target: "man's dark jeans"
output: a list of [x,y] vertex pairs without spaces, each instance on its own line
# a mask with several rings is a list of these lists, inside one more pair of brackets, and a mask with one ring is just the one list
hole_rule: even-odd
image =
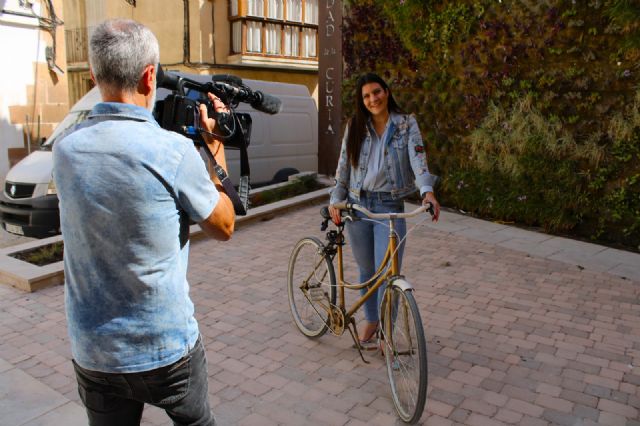
[[139,425],[145,403],[163,408],[176,425],[210,426],[215,424],[208,400],[208,388],[206,354],[200,337],[194,348],[184,357],[171,365],[145,372],[120,374],[96,372],[84,369],[74,362],[80,396],[86,408],[90,426],[120,426]]

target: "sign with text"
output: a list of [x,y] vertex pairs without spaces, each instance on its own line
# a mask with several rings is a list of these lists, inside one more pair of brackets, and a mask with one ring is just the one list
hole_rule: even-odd
[[327,0],[319,3],[319,123],[319,162],[318,166],[320,174],[335,175],[341,141],[341,95],[342,73],[342,19],[343,13],[342,0]]

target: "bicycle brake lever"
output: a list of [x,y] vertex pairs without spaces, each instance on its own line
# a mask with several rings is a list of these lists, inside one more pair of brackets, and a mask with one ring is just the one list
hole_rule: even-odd
[[346,221],[351,221],[353,222],[357,220],[358,219],[357,216],[352,216],[349,214],[347,214],[342,217],[343,221],[343,224]]
[[430,202],[426,202],[430,205],[429,206],[426,210],[432,217],[435,215],[433,204]]
[[429,208],[427,210],[428,214],[429,212],[431,216],[434,217],[435,215],[434,209],[432,203]]
[[323,220],[323,221],[321,225],[321,231],[325,231],[327,229],[328,225],[328,219],[327,219]]

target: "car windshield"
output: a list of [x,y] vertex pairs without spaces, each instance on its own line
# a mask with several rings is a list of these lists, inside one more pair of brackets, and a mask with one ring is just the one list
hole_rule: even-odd
[[45,150],[51,150],[55,142],[61,135],[65,131],[71,127],[85,120],[89,114],[91,110],[83,110],[79,111],[72,111],[66,115],[62,122],[57,125],[53,132],[46,140],[42,145],[41,148]]

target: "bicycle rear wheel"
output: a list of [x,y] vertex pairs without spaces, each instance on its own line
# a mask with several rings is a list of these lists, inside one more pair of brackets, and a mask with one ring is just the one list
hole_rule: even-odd
[[426,400],[428,378],[427,355],[427,350],[421,318],[412,291],[393,286],[389,286],[385,293],[385,299],[383,304],[382,327],[383,334],[381,343],[385,358],[394,405],[399,416],[404,422],[413,424],[419,420],[423,412]]
[[325,334],[328,328],[330,307],[336,303],[336,285],[334,268],[331,259],[325,255],[323,242],[313,237],[307,237],[300,240],[294,248],[289,260],[287,286],[290,310],[294,321],[299,330],[305,335],[311,338],[316,338]]

